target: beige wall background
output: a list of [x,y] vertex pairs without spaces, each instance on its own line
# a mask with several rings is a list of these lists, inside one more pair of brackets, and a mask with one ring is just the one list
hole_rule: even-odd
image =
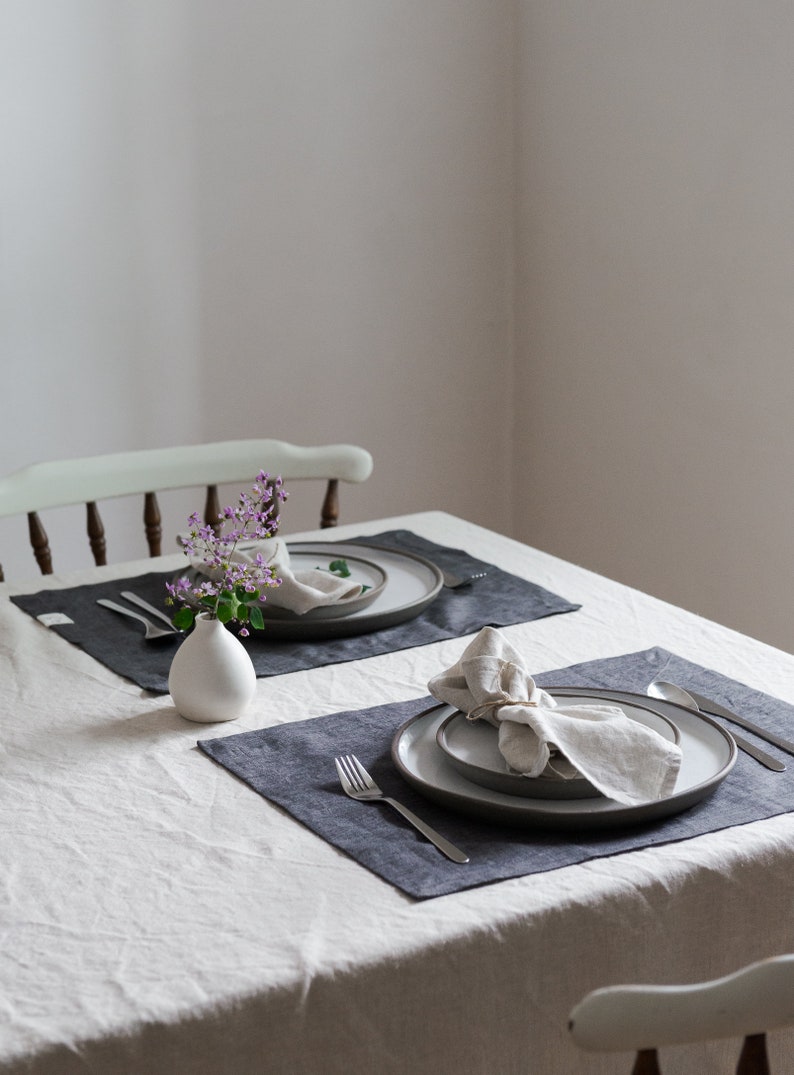
[[794,648],[794,572],[792,568],[794,437],[794,122],[794,5],[776,0],[750,4],[737,0],[551,0],[520,3],[518,158],[517,396],[524,408],[516,428],[517,534],[541,547],[786,649]]
[[[259,0],[0,0],[0,129],[5,159],[0,174],[0,358],[3,374],[0,470],[10,471],[38,459],[257,434],[310,443],[349,440],[372,450],[377,468],[367,485],[343,491],[346,520],[437,507],[478,521],[790,650],[794,647],[790,557],[794,307],[794,72],[790,60],[794,8],[785,0],[414,0]],[[1,524],[0,547],[7,576],[33,573],[22,523]],[[55,559],[60,570],[86,563],[80,513],[62,512],[68,534]],[[112,555],[140,554],[136,508],[108,507],[108,524],[125,523]],[[315,504],[295,491],[286,520],[290,529],[314,524]],[[175,531],[195,502],[171,505]]]
[[[344,441],[362,444],[376,457],[376,474],[365,486],[343,489],[342,517],[349,520],[438,507],[506,529],[513,499],[509,484],[513,242],[513,6],[505,0],[333,0],[0,0],[1,211],[0,322],[3,386],[0,471],[10,471],[39,459],[261,434],[311,444]],[[27,544],[25,520],[0,529],[6,577],[36,569]],[[81,512],[68,512],[70,544],[54,547],[56,571],[90,562]],[[317,524],[320,496],[309,501],[296,489],[285,513],[285,529]],[[126,535],[109,552],[144,551],[136,507]],[[169,521],[175,533],[196,503],[195,497]],[[113,503],[104,511],[109,537],[115,512]],[[63,524],[55,518],[48,527],[53,540]]]

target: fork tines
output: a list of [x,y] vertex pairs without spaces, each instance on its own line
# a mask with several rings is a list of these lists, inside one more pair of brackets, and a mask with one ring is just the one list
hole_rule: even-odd
[[350,785],[350,790],[358,792],[367,790],[367,788],[373,789],[375,785],[368,773],[356,756],[352,754],[335,758],[335,764],[342,783]]

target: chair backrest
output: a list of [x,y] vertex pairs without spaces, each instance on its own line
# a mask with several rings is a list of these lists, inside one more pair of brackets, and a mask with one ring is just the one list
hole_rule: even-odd
[[[52,561],[48,538],[38,514],[43,509],[85,503],[87,511],[87,532],[96,565],[106,564],[106,542],[97,502],[104,499],[137,494],[144,495],[143,519],[150,557],[161,554],[161,518],[156,492],[198,486],[206,487],[204,521],[215,522],[220,511],[218,485],[229,482],[252,482],[261,469],[286,480],[320,479],[327,482],[321,510],[320,527],[336,526],[339,512],[338,481],[364,482],[374,467],[371,455],[362,448],[345,444],[305,447],[269,439],[251,439],[170,448],[138,450],[86,458],[37,463],[0,479],[0,517],[27,513],[31,546],[42,574],[52,574]],[[4,577],[0,566],[0,582]]]
[[691,985],[675,986],[626,985],[599,989],[587,995],[571,1012],[569,1027],[574,1041],[584,1049],[603,1052],[638,1051],[632,1075],[660,1075],[657,1049],[662,1046],[711,1041],[726,1038],[745,1038],[735,1075],[769,1075],[765,1032],[794,1025],[794,955],[784,955],[752,964],[726,977]]

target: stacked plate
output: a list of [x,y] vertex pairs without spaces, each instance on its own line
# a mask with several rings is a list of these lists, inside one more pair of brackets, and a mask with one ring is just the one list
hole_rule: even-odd
[[[291,569],[298,571],[316,569],[329,570],[334,561],[346,560],[352,581],[368,587],[360,596],[352,600],[315,608],[300,614],[267,602],[263,607],[267,637],[276,640],[321,640],[367,633],[405,622],[419,615],[437,596],[443,585],[443,577],[436,565],[416,554],[374,544],[335,542],[288,542]],[[194,571],[181,574],[199,574]]]
[[392,758],[403,777],[423,794],[448,807],[477,818],[501,824],[573,830],[587,830],[651,822],[682,812],[714,792],[735,764],[737,752],[733,738],[712,718],[676,705],[627,692],[565,688],[546,688],[552,696],[567,703],[607,702],[620,706],[629,718],[650,727],[682,748],[682,765],[672,795],[632,807],[604,797],[584,778],[574,775],[572,779],[528,778],[509,772],[497,746],[497,729],[483,721],[472,722],[449,705],[435,705],[400,727],[392,742]]

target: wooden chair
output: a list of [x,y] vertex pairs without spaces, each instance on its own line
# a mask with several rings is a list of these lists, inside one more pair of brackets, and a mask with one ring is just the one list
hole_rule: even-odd
[[[284,478],[286,484],[292,480],[318,479],[327,481],[319,525],[324,528],[335,526],[339,515],[338,481],[361,482],[368,478],[374,465],[370,453],[359,447],[342,444],[303,448],[273,439],[229,441],[203,445],[133,451],[86,458],[37,463],[0,479],[0,517],[27,513],[31,546],[42,574],[52,574],[52,561],[48,538],[38,514],[43,509],[85,503],[87,512],[87,532],[96,565],[107,563],[104,529],[96,503],[103,499],[138,494],[144,495],[143,519],[150,557],[161,554],[161,518],[156,492],[198,486],[206,486],[205,521],[215,522],[221,509],[217,486],[230,482],[252,483],[261,469]],[[0,566],[0,582],[5,578]]]
[[686,986],[657,986],[627,985],[599,989],[587,995],[571,1012],[569,1027],[574,1041],[584,1049],[604,1052],[637,1050],[633,1075],[661,1075],[657,1047],[738,1037],[745,1038],[735,1075],[770,1075],[766,1046],[766,1032],[794,1025],[794,954],[758,961],[724,978]]

